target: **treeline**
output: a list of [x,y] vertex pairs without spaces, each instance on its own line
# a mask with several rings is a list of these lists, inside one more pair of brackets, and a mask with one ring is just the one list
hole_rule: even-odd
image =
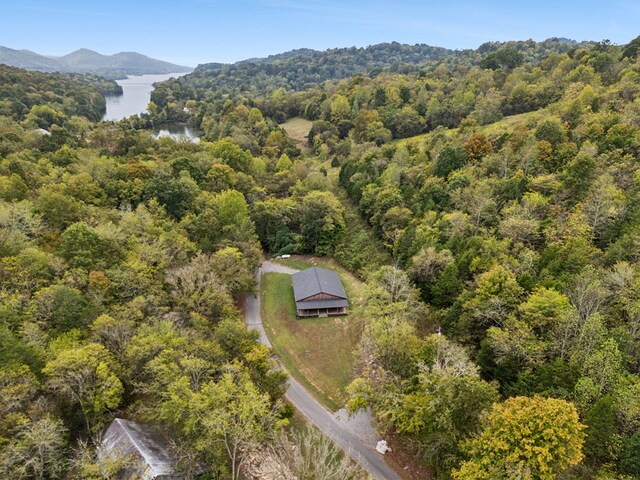
[[[252,106],[259,99],[264,102],[260,107],[266,115],[280,122],[287,118],[298,115],[311,119],[318,119],[318,111],[306,113],[302,98],[287,94],[322,87],[325,82],[333,82],[359,75],[371,79],[383,73],[425,75],[434,73],[461,76],[472,67],[494,56],[507,65],[525,63],[535,65],[552,52],[563,53],[585,45],[561,39],[550,39],[543,42],[527,41],[483,44],[478,50],[453,51],[425,45],[406,45],[395,43],[380,44],[364,48],[333,49],[322,52],[304,50],[228,65],[215,64],[199,66],[192,74],[161,84],[152,94],[152,99],[167,117],[178,119],[191,118],[183,112],[187,102],[197,125],[201,122],[204,114],[215,115],[227,100]],[[328,86],[330,96],[334,87]]]

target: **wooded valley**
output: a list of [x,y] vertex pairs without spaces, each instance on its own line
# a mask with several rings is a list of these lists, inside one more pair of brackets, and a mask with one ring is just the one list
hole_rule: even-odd
[[[246,454],[276,444],[297,420],[284,398],[287,376],[243,320],[243,298],[256,292],[255,273],[265,255],[304,254],[330,257],[363,282],[362,331],[347,397],[349,410],[370,408],[380,430],[394,436],[407,456],[438,479],[635,479],[640,471],[640,37],[627,45],[559,39],[487,43],[472,51],[393,43],[321,52],[304,50],[231,64],[204,64],[186,76],[156,85],[147,113],[117,122],[101,122],[105,94],[119,93],[118,84],[92,75],[38,73],[0,66],[0,477],[5,478],[116,478],[128,459],[101,455],[97,447],[105,427],[118,415],[153,424],[171,436],[181,472],[190,479],[206,464],[211,479],[242,478]],[[200,131],[200,144],[153,137],[150,128],[180,120]],[[363,478],[338,459],[329,463],[345,476],[332,477],[284,456],[280,462],[297,478]],[[293,138],[281,124],[300,117],[312,122],[307,141]],[[304,444],[299,432],[287,440]]]

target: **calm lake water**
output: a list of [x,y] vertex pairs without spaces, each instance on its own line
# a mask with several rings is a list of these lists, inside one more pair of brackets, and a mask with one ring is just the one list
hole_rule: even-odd
[[186,125],[178,123],[170,123],[163,125],[160,129],[156,130],[155,138],[171,137],[175,140],[182,141],[188,140],[195,143],[199,143],[200,139],[194,131]]
[[[117,80],[117,82],[123,89],[123,95],[117,96],[106,96],[106,112],[103,118],[106,121],[117,121],[133,115],[140,114],[146,112],[153,88],[154,83],[165,81],[171,78],[176,78],[186,74],[184,73],[173,73],[175,74],[130,76],[126,79],[122,80]],[[191,129],[184,125],[178,124],[172,124],[163,127],[156,132],[157,137],[164,137],[168,136],[180,140],[187,139],[193,141],[198,141],[198,137]]]

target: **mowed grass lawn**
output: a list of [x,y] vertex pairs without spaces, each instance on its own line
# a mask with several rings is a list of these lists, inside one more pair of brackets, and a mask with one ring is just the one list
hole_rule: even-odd
[[[364,285],[346,271],[335,268],[340,275],[350,300],[350,314],[343,317],[296,319],[294,299],[290,275],[275,273],[263,274],[261,282],[262,318],[268,336],[276,353],[289,372],[308,389],[325,406],[334,411],[344,406],[346,399],[345,387],[352,383],[355,357],[354,352],[361,338],[362,324],[362,290]],[[294,268],[305,268],[314,264],[306,260],[291,259],[285,263]],[[322,261],[319,266],[333,266],[327,261]]]

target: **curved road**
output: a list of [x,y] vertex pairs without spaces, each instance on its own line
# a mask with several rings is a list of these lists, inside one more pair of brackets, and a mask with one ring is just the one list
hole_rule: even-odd
[[[383,480],[401,480],[397,473],[384,462],[383,457],[344,426],[331,412],[326,409],[298,382],[290,375],[289,388],[285,396],[304,416],[318,427],[323,433],[329,437],[376,479]],[[260,280],[262,272],[272,272],[292,274],[298,271],[266,261],[256,274],[258,296],[247,295],[245,313],[247,326],[259,331],[261,340],[266,346],[271,347],[262,323],[260,310]]]

